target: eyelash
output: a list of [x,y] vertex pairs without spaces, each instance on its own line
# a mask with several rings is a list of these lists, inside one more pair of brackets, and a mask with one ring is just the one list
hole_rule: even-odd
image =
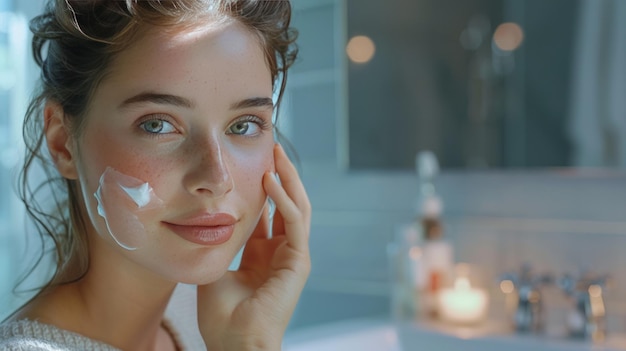
[[[176,130],[176,124],[166,115],[162,115],[158,114],[148,116],[138,122],[138,126],[145,135],[146,133],[149,137],[158,138],[164,137],[173,133],[153,133],[146,130],[142,127],[149,122],[158,120],[171,124]],[[240,118],[229,125],[229,129],[236,124],[244,122],[250,122],[255,123],[259,127],[261,131],[266,131],[272,128],[274,126],[264,119],[254,115],[247,115]],[[253,135],[241,135],[242,137],[252,138],[258,136],[258,134]],[[227,134],[238,135],[234,133],[229,133]]]
[[[230,124],[228,128],[229,129],[233,126],[239,123],[246,122],[251,122],[257,124],[261,131],[265,131],[271,129],[271,124],[269,123],[264,119],[254,115],[246,115]],[[248,138],[252,138],[258,136],[258,134],[254,134],[256,135],[240,135]],[[227,134],[237,135],[239,134],[231,133]]]
[[[138,127],[142,132],[150,137],[157,138],[165,137],[171,134],[179,132],[175,122],[171,120],[169,116],[161,114],[155,114],[147,116],[138,122]],[[162,133],[156,133],[150,132],[143,127],[147,124],[153,121],[160,121],[169,124],[172,128],[176,130],[176,132]]]

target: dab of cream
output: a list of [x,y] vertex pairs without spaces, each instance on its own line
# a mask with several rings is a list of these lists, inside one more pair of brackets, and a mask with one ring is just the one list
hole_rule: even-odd
[[120,185],[121,189],[134,201],[139,208],[146,206],[150,202],[151,196],[151,188],[147,182],[135,187],[128,187]]
[[[135,250],[142,246],[147,239],[146,229],[144,225],[146,218],[146,211],[161,208],[164,204],[156,195],[148,183],[136,178],[120,173],[109,166],[100,177],[99,185],[94,195],[97,201],[97,214],[104,219],[105,227],[100,229],[99,233],[108,233],[118,245],[127,250]],[[126,198],[130,199],[137,205],[136,209]]]

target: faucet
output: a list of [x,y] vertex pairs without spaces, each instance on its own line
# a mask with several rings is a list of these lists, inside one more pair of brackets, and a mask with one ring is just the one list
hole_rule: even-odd
[[519,272],[511,273],[505,273],[500,278],[500,282],[504,292],[504,286],[510,286],[510,292],[517,291],[517,306],[514,315],[513,322],[515,329],[519,332],[542,332],[544,327],[544,322],[543,301],[540,287],[554,282],[552,276],[547,274],[533,274],[530,264],[523,264]]
[[577,277],[567,274],[560,278],[558,284],[568,297],[569,296],[573,302],[573,307],[567,317],[566,323],[569,335],[575,338],[589,338],[595,341],[602,341],[606,334],[606,312],[603,295],[604,291],[609,280],[609,275],[599,275],[588,273],[584,273]]

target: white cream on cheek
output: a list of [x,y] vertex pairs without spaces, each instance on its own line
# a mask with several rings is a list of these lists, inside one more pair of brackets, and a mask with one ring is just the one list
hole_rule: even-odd
[[[100,178],[99,185],[94,195],[97,201],[97,214],[104,219],[104,227],[96,229],[100,235],[108,235],[121,247],[127,250],[136,250],[143,246],[148,237],[144,223],[149,211],[163,207],[163,201],[158,198],[149,184],[138,179],[121,173],[108,166]],[[95,218],[91,218],[94,223],[98,223]]]
[[129,187],[121,185],[120,186],[133,201],[135,202],[139,209],[143,208],[149,204],[153,192],[149,184],[147,182],[142,184],[135,187]]

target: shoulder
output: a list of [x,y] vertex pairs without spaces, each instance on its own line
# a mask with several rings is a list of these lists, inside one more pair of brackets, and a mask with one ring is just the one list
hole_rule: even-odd
[[0,351],[74,351],[83,350],[106,351],[119,351],[111,346],[98,342],[76,333],[60,329],[54,326],[25,319],[0,324]]
[[27,320],[20,320],[17,321],[0,324],[0,351],[48,351],[52,350],[56,351],[67,350],[53,341],[40,338],[37,335],[45,331],[45,327],[40,327],[39,323]]
[[0,339],[0,351],[64,351],[69,349],[63,347],[58,344],[27,337],[13,337],[6,339]]

